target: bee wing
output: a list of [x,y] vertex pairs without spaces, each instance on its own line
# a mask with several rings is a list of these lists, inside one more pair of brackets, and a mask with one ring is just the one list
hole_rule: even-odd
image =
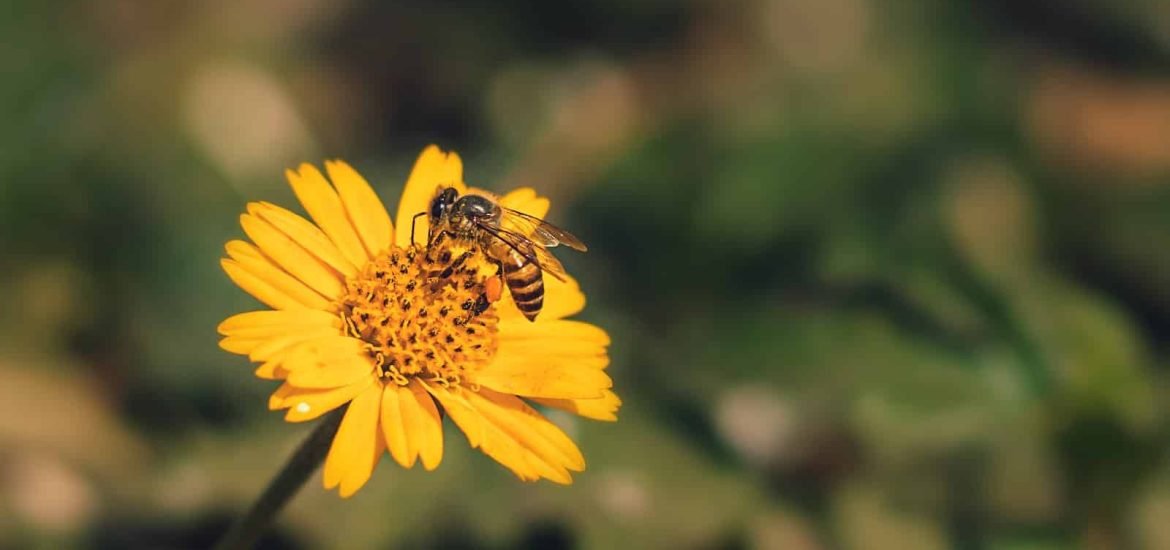
[[480,228],[506,244],[537,265],[542,271],[550,274],[562,281],[566,281],[567,275],[563,266],[556,258],[539,243],[531,240],[527,237],[509,229],[495,228],[480,224]]
[[534,246],[533,249],[538,263],[543,271],[552,275],[562,282],[566,282],[567,275],[563,266],[548,250],[541,246]]
[[581,252],[587,251],[586,245],[575,236],[568,232],[537,217],[515,210],[500,206],[502,211],[501,227],[525,236],[535,243],[545,247],[553,247],[563,244],[568,247]]

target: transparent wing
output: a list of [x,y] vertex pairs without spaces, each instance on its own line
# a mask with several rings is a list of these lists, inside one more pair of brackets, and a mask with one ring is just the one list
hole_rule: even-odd
[[537,259],[537,262],[543,271],[552,275],[561,281],[566,282],[567,275],[564,266],[547,250],[541,246],[532,246],[533,250]]
[[523,235],[508,229],[490,227],[482,224],[479,227],[510,247],[535,264],[544,272],[552,275],[562,281],[566,281],[567,275],[563,266],[557,259],[540,244],[531,240]]
[[536,244],[546,247],[554,247],[562,244],[568,247],[581,252],[587,251],[586,245],[575,236],[568,232],[537,217],[515,210],[501,206],[502,213],[501,224],[502,228],[524,236]]

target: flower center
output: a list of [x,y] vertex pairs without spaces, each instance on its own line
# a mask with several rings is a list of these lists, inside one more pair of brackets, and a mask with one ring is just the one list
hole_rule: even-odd
[[396,246],[368,263],[360,274],[347,281],[347,289],[339,308],[348,335],[366,341],[383,381],[406,385],[413,376],[444,385],[461,383],[467,373],[487,364],[497,349],[498,316],[486,297],[483,284],[486,278],[482,256],[474,247],[447,245],[426,249],[417,245],[404,249]]

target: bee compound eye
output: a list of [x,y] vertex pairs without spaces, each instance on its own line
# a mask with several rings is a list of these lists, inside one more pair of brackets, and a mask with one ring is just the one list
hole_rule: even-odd
[[437,219],[443,216],[451,207],[455,203],[458,193],[454,188],[446,187],[439,192],[432,201],[428,213],[432,219]]

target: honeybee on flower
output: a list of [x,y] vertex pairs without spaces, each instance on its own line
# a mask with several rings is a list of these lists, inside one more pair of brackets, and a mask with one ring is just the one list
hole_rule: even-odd
[[[455,208],[459,200],[493,196],[465,186],[460,158],[430,145],[418,158],[399,202],[395,224],[372,188],[351,166],[339,161],[325,162],[327,177],[308,163],[286,174],[293,190],[312,221],[271,203],[250,203],[240,222],[250,241],[229,241],[222,267],[236,284],[271,309],[236,314],[220,324],[221,347],[257,362],[256,376],[282,382],[269,400],[270,409],[284,409],[289,422],[304,422],[348,404],[325,461],[324,484],[348,498],[365,484],[385,451],[404,467],[438,468],[444,451],[442,419],[445,414],[464,432],[469,442],[525,480],[545,479],[571,484],[571,472],[584,471],[585,459],[572,440],[531,405],[561,409],[592,419],[614,421],[620,404],[607,372],[609,335],[593,324],[567,319],[582,310],[586,301],[575,280],[544,249],[559,243],[584,250],[578,239],[542,221],[550,202],[527,187],[507,193],[490,203],[511,213],[498,227],[521,236],[498,239],[521,257],[502,252],[498,243],[466,230],[454,213],[468,214],[470,206]],[[501,293],[499,277],[517,279],[531,264],[555,277],[540,280],[544,295],[533,312],[532,288],[507,280],[510,293]],[[423,231],[416,234],[412,223],[421,211]],[[439,197],[447,210],[430,216]],[[468,253],[468,245],[480,248],[483,253]]]
[[[454,187],[440,187],[428,210],[414,216],[427,215],[430,222],[427,248],[438,245],[448,236],[458,242],[471,243],[472,247],[462,253],[441,275],[445,275],[460,266],[481,249],[497,267],[497,273],[506,284],[515,304],[529,321],[535,321],[543,306],[544,292],[543,274],[547,273],[562,281],[567,277],[563,265],[545,248],[563,245],[584,253],[588,248],[574,235],[537,217],[500,205],[498,197],[482,191],[460,195]],[[498,299],[497,291],[488,290],[492,295],[488,302]],[[487,303],[481,299],[480,307]]]

